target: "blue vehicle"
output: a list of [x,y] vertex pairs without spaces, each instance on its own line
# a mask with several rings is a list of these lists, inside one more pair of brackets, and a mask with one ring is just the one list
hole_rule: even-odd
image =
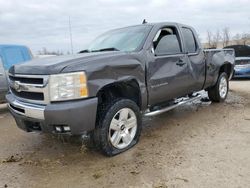
[[21,63],[32,59],[32,55],[30,50],[26,46],[16,45],[0,45],[0,102],[4,101],[5,97],[6,92],[7,94],[8,89],[7,78],[6,73],[7,73],[9,68],[13,65],[19,64]]
[[234,78],[250,78],[250,57],[238,57],[237,59],[236,57],[234,72]]
[[233,48],[235,51],[236,58],[235,61],[234,74],[234,78],[250,78],[250,46],[244,45],[232,45],[234,46],[229,46],[225,48]]

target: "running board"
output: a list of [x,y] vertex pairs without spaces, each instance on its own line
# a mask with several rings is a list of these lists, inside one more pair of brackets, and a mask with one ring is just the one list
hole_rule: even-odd
[[190,102],[197,101],[195,100],[201,99],[202,95],[201,97],[201,94],[197,94],[197,96],[190,98],[184,99],[177,103],[173,105],[169,106],[166,107],[159,110],[148,112],[144,114],[144,115],[148,117],[153,116],[155,116],[171,110],[177,107],[187,103]]

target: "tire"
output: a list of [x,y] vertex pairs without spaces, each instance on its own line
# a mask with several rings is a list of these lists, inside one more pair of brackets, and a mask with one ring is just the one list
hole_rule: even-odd
[[95,146],[100,150],[107,156],[113,156],[123,152],[129,149],[138,143],[141,132],[142,127],[141,122],[141,114],[139,108],[136,103],[131,100],[127,99],[117,99],[106,104],[103,104],[98,110],[98,116],[97,121],[96,128],[93,133]]
[[208,89],[208,93],[209,99],[213,102],[224,102],[227,97],[229,89],[229,83],[227,74],[224,72],[220,74],[218,79],[215,85],[212,87]]

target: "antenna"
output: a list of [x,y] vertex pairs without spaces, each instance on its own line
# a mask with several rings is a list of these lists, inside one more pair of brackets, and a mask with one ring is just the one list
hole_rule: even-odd
[[142,24],[146,24],[147,22],[145,18],[142,23]]
[[71,22],[70,15],[69,17],[69,28],[70,40],[71,50],[71,54],[73,54],[73,44],[72,35]]

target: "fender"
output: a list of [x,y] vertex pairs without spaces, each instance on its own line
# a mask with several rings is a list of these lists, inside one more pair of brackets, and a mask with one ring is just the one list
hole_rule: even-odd
[[205,89],[208,87],[215,85],[219,76],[219,73],[222,67],[225,65],[229,64],[231,67],[230,73],[229,74],[229,78],[233,77],[232,76],[235,62],[234,52],[235,53],[233,49],[224,49],[223,51],[215,49],[216,50],[205,50],[206,56],[206,67],[207,71],[206,78]]

